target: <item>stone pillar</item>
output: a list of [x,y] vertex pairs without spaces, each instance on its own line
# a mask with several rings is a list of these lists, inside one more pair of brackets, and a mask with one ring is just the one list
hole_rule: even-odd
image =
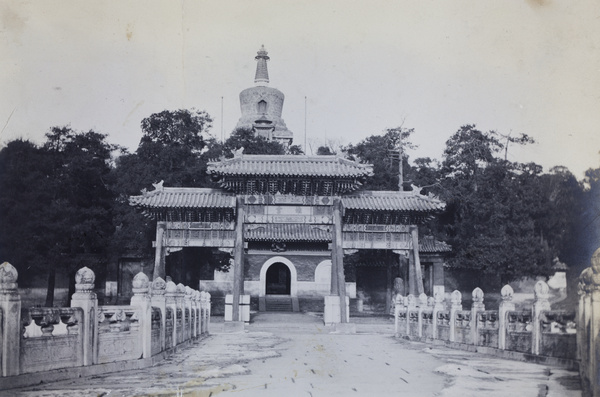
[[83,365],[85,366],[97,363],[98,326],[97,319],[98,307],[97,296],[93,291],[95,279],[95,275],[93,271],[87,267],[83,267],[76,272],[75,279],[75,292],[72,296],[71,301],[71,307],[80,307],[83,311],[83,323],[80,328],[83,335]]
[[346,289],[343,259],[344,254],[343,249],[342,224],[342,205],[340,197],[335,197],[333,201],[333,229],[332,266],[335,261],[337,276],[337,284],[338,288],[337,295],[339,296],[340,306],[340,322],[344,323],[348,322],[347,314],[348,316],[346,301]]
[[433,264],[433,295],[437,292],[441,293],[443,295],[445,291],[444,265],[443,259],[437,259]]
[[459,290],[452,291],[451,297],[450,318],[449,341],[454,342],[456,338],[456,317],[457,311],[462,311],[462,295]]
[[482,290],[478,287],[472,291],[472,301],[473,301],[471,309],[471,331],[472,343],[477,346],[479,344],[478,335],[478,322],[477,320],[478,312],[485,311],[484,298],[484,294]]
[[512,301],[514,292],[511,286],[507,284],[501,290],[501,296],[502,300],[499,306],[498,317],[499,324],[498,333],[498,348],[502,350],[506,349],[506,337],[507,333],[508,323],[507,312],[515,310],[515,306]]
[[5,262],[0,265],[0,342],[1,372],[2,376],[7,376],[18,375],[20,371],[20,351],[21,327],[21,302],[17,286],[18,272],[9,262]]
[[437,316],[438,312],[444,310],[444,294],[439,292],[434,292],[434,303],[432,312],[433,332],[433,339],[438,339],[438,333],[437,328],[438,330],[437,324],[438,326]]
[[549,299],[549,287],[546,282],[539,280],[534,287],[534,301],[532,311],[532,320],[533,324],[532,333],[532,354],[540,355],[541,340],[542,336],[541,321],[541,316],[543,312],[551,310]]
[[414,253],[412,250],[409,252],[408,259],[408,293],[413,295],[417,295],[418,291],[416,283],[415,266],[415,262]]
[[166,282],[160,277],[154,279],[151,286],[151,306],[156,307],[160,310],[161,316],[161,351],[164,351],[166,348],[165,344],[166,330],[166,300],[165,296]]
[[172,342],[172,346],[165,346],[166,350],[177,345],[177,299],[178,295],[177,288],[176,284],[170,280],[166,282],[165,293],[165,301],[166,309],[172,311],[173,319]]
[[153,280],[166,277],[165,261],[166,253],[166,248],[164,245],[166,238],[166,222],[157,222],[156,236],[155,247],[155,264],[153,274]]
[[149,293],[149,279],[143,272],[139,272],[133,279],[132,284],[133,296],[129,305],[138,307],[140,311],[139,321],[142,340],[142,350],[143,358],[148,358],[152,356],[151,344],[152,342],[152,318],[151,299]]
[[234,252],[233,287],[232,317],[233,321],[240,321],[240,297],[243,293],[244,287],[244,243],[243,234],[244,212],[244,202],[242,197],[238,195],[237,200],[236,232]]
[[416,293],[420,294],[424,292],[423,280],[420,261],[419,253],[418,230],[418,226],[411,226],[410,230],[411,234],[413,250],[412,249],[414,260],[414,273],[416,289]]

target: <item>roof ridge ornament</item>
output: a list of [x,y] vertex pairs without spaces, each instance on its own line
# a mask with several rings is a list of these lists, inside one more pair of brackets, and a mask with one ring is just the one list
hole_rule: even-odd
[[153,191],[163,191],[164,189],[164,185],[163,187],[164,181],[165,180],[161,180],[161,181],[156,183],[152,183],[153,186],[155,190]]

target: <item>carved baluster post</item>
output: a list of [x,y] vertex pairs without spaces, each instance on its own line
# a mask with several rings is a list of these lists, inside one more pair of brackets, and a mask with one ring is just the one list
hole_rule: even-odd
[[165,235],[167,232],[166,222],[157,222],[156,236],[155,247],[155,262],[153,276],[153,280],[166,277],[165,263],[166,251],[165,243],[166,237]]
[[395,313],[394,311],[395,318],[395,334],[398,338],[400,329],[399,328],[399,316],[400,312],[404,310],[404,299],[401,294],[398,293],[395,298]]
[[177,291],[176,298],[176,303],[177,309],[179,309],[181,313],[181,320],[180,329],[176,330],[181,334],[180,340],[178,340],[178,344],[183,342],[185,339],[185,307],[184,303],[185,291],[185,287],[182,283],[178,283],[176,287]]
[[405,308],[406,314],[406,335],[410,337],[410,311],[415,309],[416,307],[416,299],[414,295],[410,294],[409,294],[404,301]]
[[484,294],[482,290],[478,287],[472,291],[472,297],[471,320],[470,324],[471,326],[471,332],[472,340],[473,344],[477,346],[479,344],[478,335],[478,322],[477,320],[478,312],[485,311],[484,298]]
[[17,286],[18,272],[9,262],[5,262],[0,265],[0,344],[1,370],[2,376],[7,376],[18,375],[20,371],[20,352],[21,326],[21,301],[18,292]]
[[462,294],[457,290],[452,292],[451,296],[450,319],[450,330],[449,338],[450,342],[454,342],[456,339],[456,321],[457,311],[462,311]]
[[195,301],[197,317],[196,328],[196,337],[200,336],[202,332],[203,322],[201,306],[201,292],[196,290],[195,295]]
[[209,329],[211,316],[211,294],[207,292],[205,293],[206,297],[206,331],[207,335],[209,333]]
[[71,301],[71,307],[78,307],[83,309],[83,323],[81,326],[81,331],[83,334],[83,365],[91,365],[97,363],[98,351],[98,326],[97,317],[98,307],[97,296],[93,291],[95,279],[95,275],[93,271],[87,267],[83,267],[76,272],[75,279],[75,292],[72,296]]
[[194,315],[194,320],[192,326],[192,337],[194,338],[198,337],[199,333],[200,321],[199,316],[200,314],[198,309],[199,301],[199,291],[193,290],[191,298],[192,308]]
[[166,308],[171,310],[173,319],[172,340],[172,346],[166,346],[167,350],[168,349],[177,345],[177,297],[178,296],[176,284],[172,281],[168,280],[166,284],[165,292]]
[[512,301],[514,292],[511,286],[507,284],[501,290],[501,294],[502,300],[499,306],[498,319],[499,323],[498,332],[498,348],[503,350],[506,349],[506,338],[508,330],[507,312],[515,310],[515,306]]
[[418,302],[418,327],[417,325],[418,331],[418,336],[420,339],[423,335],[423,323],[422,314],[425,309],[427,309],[427,302],[428,300],[426,294],[422,293],[419,295]]
[[579,368],[583,392],[582,396],[600,396],[600,285],[600,248],[593,253],[591,260],[591,267],[585,269],[581,274],[579,280],[580,305],[577,331],[578,337],[578,349],[580,360]]
[[[195,320],[192,312],[193,308],[192,303],[192,298],[193,290],[189,286],[185,286],[184,305],[185,309],[189,312],[189,323],[186,325],[188,334],[191,340],[194,336],[193,331],[194,327],[193,324]],[[185,321],[185,315],[184,318]]]
[[166,348],[165,344],[166,338],[166,300],[165,296],[166,282],[160,277],[155,278],[152,284],[151,306],[157,307],[160,311],[161,315],[161,331],[160,335],[161,351],[164,351]]
[[206,300],[204,291],[200,291],[200,304],[201,322],[201,326],[200,333],[203,334],[205,333],[206,324],[205,313],[205,300]]
[[433,330],[433,334],[432,339],[438,339],[438,323],[437,318],[438,312],[444,310],[444,294],[438,291],[434,295],[434,303],[432,313]]
[[151,302],[149,292],[149,278],[143,272],[139,272],[133,279],[132,284],[133,298],[132,296],[130,304],[139,308],[140,312],[139,321],[142,339],[142,350],[143,358],[148,358],[152,356],[151,350],[152,334],[152,316]]
[[549,286],[545,282],[540,280],[535,284],[534,291],[534,298],[532,318],[533,323],[532,336],[532,354],[540,355],[541,340],[542,336],[541,321],[541,316],[543,312],[551,310],[549,299]]

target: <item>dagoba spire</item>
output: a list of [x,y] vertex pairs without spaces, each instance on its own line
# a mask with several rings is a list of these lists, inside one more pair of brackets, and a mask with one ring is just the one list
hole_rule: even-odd
[[255,58],[257,61],[257,67],[255,77],[255,84],[265,83],[269,83],[269,79],[267,66],[267,62],[270,58],[268,57],[268,53],[265,49],[263,44],[258,52]]

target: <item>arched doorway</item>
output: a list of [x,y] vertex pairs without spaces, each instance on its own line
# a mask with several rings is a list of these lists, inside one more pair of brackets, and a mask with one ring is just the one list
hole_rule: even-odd
[[267,295],[291,295],[291,273],[289,267],[283,263],[277,262],[269,266],[266,273],[265,282],[265,290]]
[[289,295],[292,297],[296,297],[298,288],[297,275],[297,271],[294,265],[288,258],[281,256],[273,256],[264,262],[262,266],[260,271],[259,282],[260,283],[259,290],[259,297],[264,297],[267,293],[267,273],[271,268],[274,264],[280,264],[284,265],[288,268],[289,272],[288,277],[290,284]]

